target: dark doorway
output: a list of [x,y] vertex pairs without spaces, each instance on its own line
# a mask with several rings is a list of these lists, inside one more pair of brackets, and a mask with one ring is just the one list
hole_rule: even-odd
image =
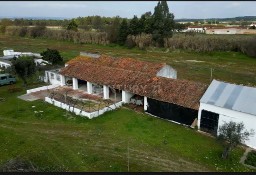
[[201,113],[200,130],[201,130],[209,133],[215,135],[217,135],[218,124],[219,118],[219,114],[204,110],[203,109]]
[[148,105],[147,112],[158,117],[170,120],[183,124],[188,125],[190,126],[193,122],[197,116],[198,111],[196,110],[191,109],[183,107],[178,105],[160,101],[148,98],[147,103],[148,101]]

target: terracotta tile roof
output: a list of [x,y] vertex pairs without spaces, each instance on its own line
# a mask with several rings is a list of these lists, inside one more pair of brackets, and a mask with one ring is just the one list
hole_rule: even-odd
[[156,69],[160,66],[159,65],[155,66],[155,67],[147,62],[138,61],[134,66],[128,65],[127,60],[120,60],[115,63],[110,63],[109,58],[103,60],[104,64],[98,63],[95,58],[93,61],[88,58],[83,58],[79,57],[77,60],[73,60],[68,63],[69,65],[61,70],[60,73],[63,75],[87,81],[98,84],[105,85],[118,89],[128,91],[132,93],[151,98],[161,101],[172,103],[185,107],[198,110],[199,106],[199,101],[201,97],[206,90],[207,86],[203,84],[189,81],[185,80],[180,80],[161,77],[156,77],[156,72],[154,75],[155,70],[147,72],[145,67],[152,67]]
[[138,71],[154,75],[156,75],[158,71],[166,65],[166,63],[159,63],[147,62],[138,60],[131,58],[113,58],[108,56],[102,55],[97,59],[91,57],[79,56],[67,62],[67,64],[71,64],[75,62],[79,62],[88,63],[115,68],[129,70],[134,71]]

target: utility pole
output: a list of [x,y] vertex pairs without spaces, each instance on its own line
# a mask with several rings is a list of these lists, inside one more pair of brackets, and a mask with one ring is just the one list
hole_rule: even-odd
[[213,69],[211,67],[211,72],[210,83],[212,80]]
[[129,171],[129,140],[128,143],[127,150],[128,152],[127,154],[128,162],[127,168],[128,166],[128,173]]

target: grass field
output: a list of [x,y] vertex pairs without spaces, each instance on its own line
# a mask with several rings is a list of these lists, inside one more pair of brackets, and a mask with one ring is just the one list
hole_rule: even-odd
[[[11,93],[7,92],[8,86],[4,86],[0,88],[0,97],[4,97],[6,100],[0,103],[1,108],[0,113],[0,165],[4,164],[9,160],[19,157],[25,160],[29,160],[41,171],[128,171],[128,147],[129,149],[129,171],[252,171],[238,163],[244,151],[240,148],[235,150],[229,160],[221,160],[221,156],[222,149],[215,139],[201,134],[192,129],[144,114],[135,112],[126,108],[122,108],[115,111],[109,112],[98,118],[92,120],[86,119],[70,114],[66,116],[66,112],[42,101],[28,102],[23,101],[17,98],[17,95],[25,93],[25,91],[21,92]],[[33,111],[43,111],[40,116]],[[17,86],[22,87],[19,83]]]
[[[59,50],[66,61],[73,58],[78,55],[80,51],[90,51],[94,52],[98,51],[102,54],[119,57],[131,57],[136,59],[160,62],[165,62],[175,68],[179,79],[185,79],[198,81],[209,84],[211,81],[211,67],[213,70],[212,78],[238,84],[251,85],[256,86],[256,59],[247,56],[237,52],[225,52],[203,53],[199,53],[187,52],[179,50],[173,51],[169,51],[158,49],[138,50],[140,49],[128,49],[123,47],[112,45],[107,46],[91,44],[75,44],[71,42],[63,41],[58,41],[46,39],[37,39],[14,37],[0,35],[0,52],[5,49],[11,48],[17,51],[22,51],[41,52],[47,48],[53,48]],[[197,60],[195,61],[188,61],[186,60]]]
[[[244,151],[242,148],[235,149],[229,160],[221,160],[222,147],[214,139],[199,133],[192,129],[144,114],[135,112],[124,107],[115,111],[112,111],[92,120],[82,118],[72,114],[66,115],[65,111],[42,101],[26,102],[21,100],[16,97],[25,93],[25,89],[21,92],[12,93],[8,92],[8,86],[2,86],[0,90],[0,96],[6,100],[0,103],[0,167],[9,160],[19,157],[30,161],[41,171],[128,171],[128,161],[129,163],[129,171],[247,171],[252,171],[238,162]],[[210,79],[208,76],[210,67],[217,69],[213,74],[224,80],[235,82],[255,84],[255,71],[254,67],[256,60],[237,53],[224,53],[200,54],[181,52],[166,52],[159,50],[142,51],[135,49],[128,49],[114,46],[82,45],[50,40],[9,37],[0,35],[0,50],[11,48],[17,51],[25,51],[40,52],[47,48],[54,48],[60,50],[66,61],[78,55],[80,51],[95,51],[114,56],[128,56],[144,60],[155,61],[163,61],[168,63],[178,70],[178,78],[189,79],[209,83]],[[190,63],[184,60],[198,60],[206,62]],[[43,111],[40,116],[34,111]],[[17,86],[22,87],[19,81]]]

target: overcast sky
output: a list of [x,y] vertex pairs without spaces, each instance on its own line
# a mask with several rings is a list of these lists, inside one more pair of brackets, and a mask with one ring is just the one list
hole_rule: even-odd
[[[140,17],[144,13],[148,11],[154,12],[153,11],[158,1],[33,1],[0,1],[0,16],[19,17],[62,17],[69,18],[97,15],[109,17],[118,16],[132,18],[134,14]],[[223,18],[227,17],[248,16],[256,16],[256,1],[210,1],[206,2],[200,1],[168,1],[169,10],[175,15],[175,19],[182,18]]]

